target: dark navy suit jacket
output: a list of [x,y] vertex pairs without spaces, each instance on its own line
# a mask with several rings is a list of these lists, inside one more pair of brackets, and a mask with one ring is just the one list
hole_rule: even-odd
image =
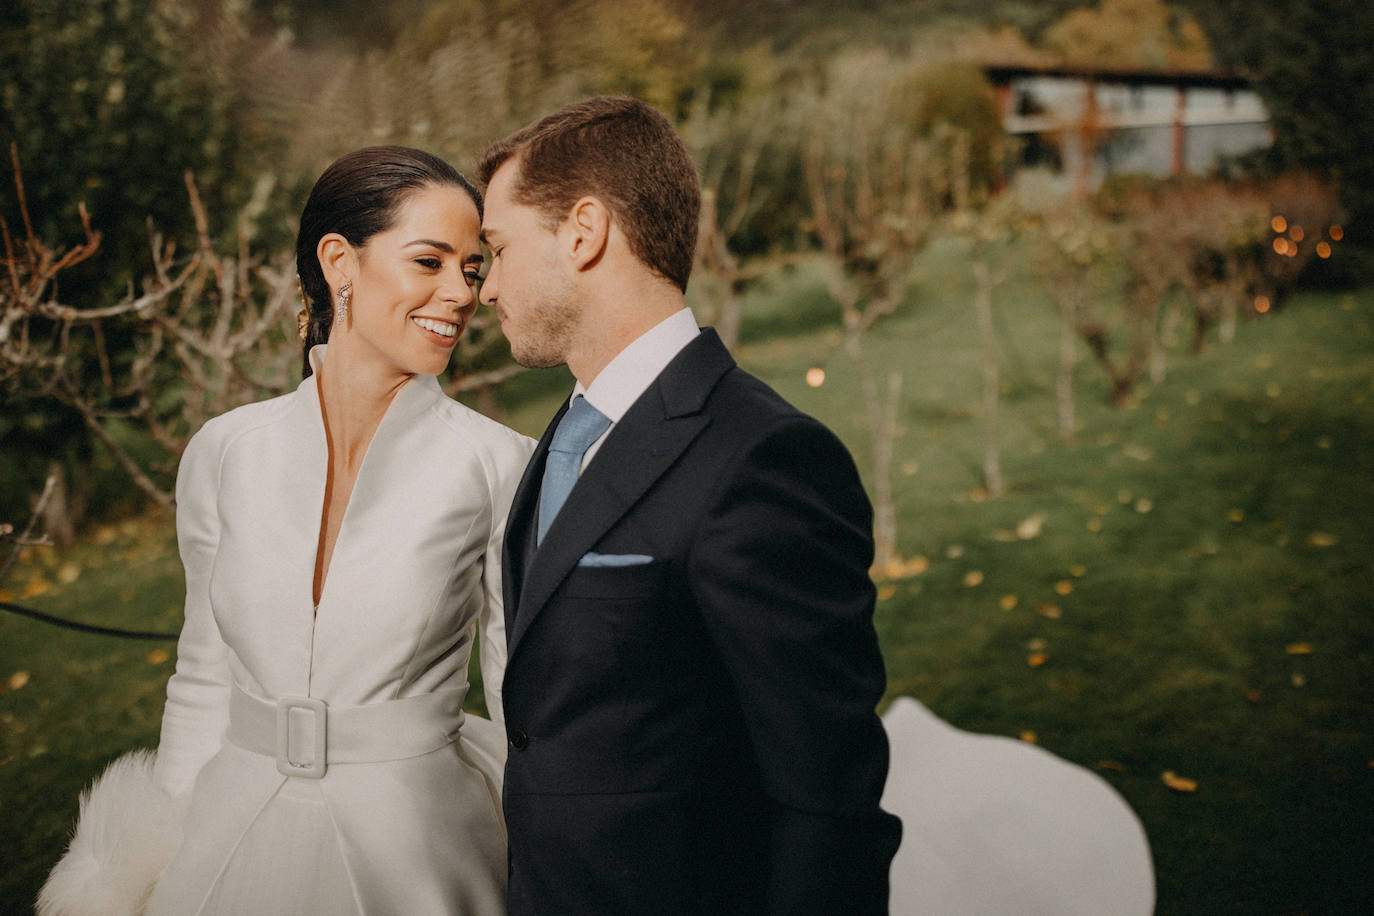
[[[556,416],[536,449],[510,512],[503,559],[509,657],[502,692],[510,747],[503,794],[509,834],[511,914],[879,914],[887,911],[888,869],[900,836],[900,823],[878,807],[887,769],[887,742],[875,710],[886,679],[873,625],[871,510],[850,455],[834,435],[738,367],[709,328],[674,359],[610,432],[537,549],[534,543],[539,485]],[[578,564],[587,552],[647,555],[651,562],[611,567]]]

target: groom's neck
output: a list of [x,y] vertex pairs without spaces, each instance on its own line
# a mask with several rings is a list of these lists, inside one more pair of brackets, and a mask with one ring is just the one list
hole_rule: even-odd
[[647,273],[628,281],[592,291],[584,308],[577,336],[577,345],[568,352],[568,367],[583,387],[589,387],[602,370],[622,351],[645,333],[685,306],[685,295],[674,284],[659,276]]

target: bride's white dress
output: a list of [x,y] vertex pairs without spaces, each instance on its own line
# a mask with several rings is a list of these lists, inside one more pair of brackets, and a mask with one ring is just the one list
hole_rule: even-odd
[[[499,785],[505,750],[500,694],[505,648],[499,562],[505,514],[532,446],[530,440],[448,399],[433,378],[415,377],[397,392],[368,449],[342,522],[317,610],[312,589],[328,454],[314,376],[289,395],[239,408],[206,424],[186,449],[178,479],[178,534],[187,581],[186,619],[168,695],[154,777],[172,795],[191,795],[183,841],[158,883],[147,911],[153,914],[503,914],[507,862]],[[494,722],[463,713],[469,656],[479,631],[486,701]]]

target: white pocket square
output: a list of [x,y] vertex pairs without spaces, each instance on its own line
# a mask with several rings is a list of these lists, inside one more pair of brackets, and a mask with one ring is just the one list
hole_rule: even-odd
[[578,562],[579,567],[618,567],[642,565],[653,562],[652,556],[638,554],[607,554],[592,552],[587,552]]

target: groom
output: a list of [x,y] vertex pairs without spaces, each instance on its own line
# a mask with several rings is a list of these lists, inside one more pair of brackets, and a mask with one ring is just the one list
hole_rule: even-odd
[[871,510],[849,454],[833,434],[737,366],[712,330],[700,330],[683,302],[697,234],[699,188],[695,166],[666,118],[633,98],[597,97],[567,106],[486,149],[478,172],[488,187],[483,233],[493,258],[480,298],[495,310],[517,361],[528,366],[568,365],[578,383],[535,449],[510,511],[503,559],[508,656],[503,692],[509,747],[503,798],[509,834],[510,914],[886,914],[889,868],[902,828],[878,807],[889,757],[875,708],[886,681],[873,625]]

